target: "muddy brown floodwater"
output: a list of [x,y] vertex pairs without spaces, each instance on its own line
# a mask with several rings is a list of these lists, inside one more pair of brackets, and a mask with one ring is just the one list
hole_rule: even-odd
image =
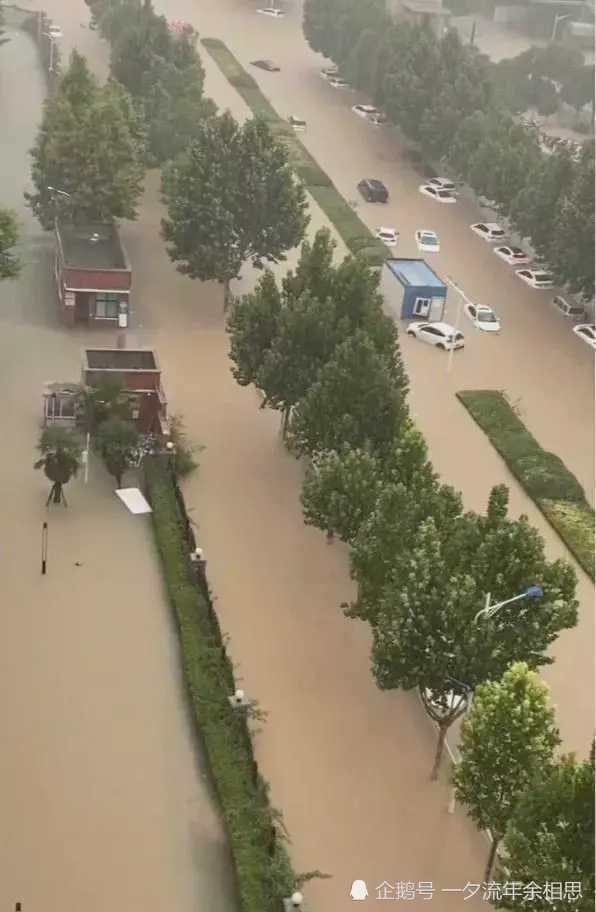
[[[349,892],[353,879],[366,879],[371,896],[382,881],[434,881],[434,907],[445,912],[462,908],[462,894],[439,892],[481,880],[488,846],[460,809],[448,814],[447,769],[439,783],[428,782],[435,736],[413,694],[379,692],[369,671],[369,634],[364,624],[345,620],[338,605],[352,595],[345,547],[325,545],[323,535],[303,525],[299,502],[301,467],[282,449],[277,415],[259,410],[255,392],[238,387],[231,376],[219,289],[180,277],[168,261],[158,234],[160,214],[156,176],[151,175],[138,223],[125,226],[124,237],[133,263],[135,320],[128,339],[158,348],[166,390],[173,409],[183,412],[191,437],[205,445],[200,471],[185,484],[188,503],[199,523],[198,540],[205,551],[217,605],[242,685],[269,715],[257,742],[258,757],[292,837],[292,856],[297,870],[322,869],[333,878],[311,883],[306,891],[314,909],[338,912],[352,908]],[[317,72],[320,59],[309,51],[299,33],[298,7],[282,22],[268,21],[242,0],[170,0],[157,6],[170,17],[189,19],[203,35],[223,37],[242,61],[269,55],[283,65],[281,74],[255,74],[281,113],[304,115],[310,125],[305,140],[349,200],[354,197],[356,181],[365,175],[383,178],[394,192],[391,205],[378,216],[361,207],[363,218],[396,225],[402,233],[402,253],[414,255],[413,234],[417,227],[436,228],[445,242],[436,268],[457,278],[468,292],[497,308],[506,326],[499,340],[469,336],[470,343],[448,376],[441,354],[404,340],[404,354],[412,382],[412,407],[429,443],[433,462],[446,480],[462,488],[467,507],[483,508],[490,486],[503,480],[510,485],[513,513],[526,512],[545,537],[550,556],[569,555],[452,394],[459,388],[503,386],[521,403],[522,415],[542,443],[560,454],[592,492],[592,365],[590,354],[548,308],[547,296],[524,288],[466,227],[479,216],[471,204],[439,208],[418,195],[416,175],[403,163],[390,136],[371,131],[348,111],[351,101],[322,84]],[[586,754],[593,730],[593,622],[591,585],[580,570],[581,621],[577,629],[561,636],[554,649],[556,664],[544,674],[551,684],[566,747]],[[97,36],[79,30],[87,9],[76,0],[46,0],[49,13],[64,27],[66,44],[85,39],[86,53],[100,71],[107,53]],[[246,107],[205,54],[208,93],[240,118]],[[255,277],[248,269],[236,290],[249,290]],[[466,908],[487,909],[478,895],[466,902]],[[315,207],[311,231],[324,222]]]

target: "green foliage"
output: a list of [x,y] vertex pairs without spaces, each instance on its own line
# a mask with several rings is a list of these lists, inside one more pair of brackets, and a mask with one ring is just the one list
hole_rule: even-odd
[[13,211],[6,209],[0,209],[0,279],[11,278],[15,278],[20,272],[22,264],[19,259],[14,253],[12,249],[17,244],[18,238],[18,232],[16,215]]
[[549,704],[547,686],[523,662],[512,665],[500,681],[491,681],[477,687],[473,704],[462,725],[460,745],[461,761],[454,773],[457,798],[467,805],[469,814],[478,826],[491,832],[495,848],[503,837],[524,793],[537,780],[548,774],[555,748],[560,742],[553,709]]
[[178,623],[184,668],[195,721],[205,748],[223,811],[236,870],[242,912],[278,912],[282,897],[290,895],[300,880],[292,871],[285,846],[279,837],[272,843],[272,827],[279,817],[269,804],[267,784],[254,772],[254,761],[251,744],[242,721],[230,706],[228,698],[234,687],[233,673],[223,648],[217,620],[205,594],[192,580],[182,522],[171,481],[160,458],[147,458],[145,462],[146,481],[157,545],[161,556],[165,580]]
[[[73,50],[70,67],[58,86],[56,94],[45,102],[41,127],[32,150],[32,179],[37,192],[25,194],[28,204],[44,228],[49,229],[56,215],[62,214],[76,222],[105,222],[117,218],[136,219],[136,204],[142,192],[144,173],[144,146],[141,122],[126,91],[114,81],[100,87],[89,71],[85,60]],[[68,200],[49,191],[48,186],[59,188],[70,195]]]
[[[505,838],[509,879],[523,883],[572,882],[581,883],[581,897],[574,901],[573,908],[579,912],[591,912],[594,907],[594,859],[595,855],[594,832],[594,767],[593,760],[577,764],[571,756],[562,759],[543,780],[533,783],[519,801],[509,822]],[[553,899],[538,898],[532,902],[532,907],[538,912],[562,912],[570,907],[569,900]],[[520,900],[504,899],[497,904],[499,908],[519,910],[528,908]]]
[[487,435],[510,469],[550,522],[587,572],[594,578],[594,512],[588,504],[580,484],[557,456],[543,450],[515,413],[501,392],[486,390],[482,391],[462,391],[457,394],[460,400]]
[[68,429],[56,426],[52,426],[43,430],[37,447],[43,456],[35,462],[34,469],[43,468],[45,473],[49,480],[65,485],[71,478],[76,476],[80,467],[82,449],[79,437],[76,433]]
[[355,448],[370,448],[372,452],[387,452],[407,417],[404,391],[397,381],[397,373],[394,363],[376,349],[369,335],[359,329],[336,347],[332,356],[322,367],[316,378],[293,411],[290,424],[291,444],[297,453],[315,455],[331,450],[339,450],[344,446]]
[[101,424],[97,430],[95,437],[95,442],[109,472],[115,479],[119,489],[124,473],[133,463],[135,456],[135,450],[138,445],[139,435],[134,425],[127,421],[116,417],[110,417]]
[[293,180],[286,150],[274,137],[265,121],[247,121],[242,127],[227,113],[201,123],[191,146],[164,170],[162,187],[169,218],[162,220],[162,231],[170,257],[181,273],[203,280],[214,279],[226,285],[239,274],[245,260],[260,268],[265,261],[276,262],[285,259],[285,252],[301,241],[308,220],[303,189]]
[[122,378],[117,375],[108,375],[100,381],[95,388],[87,387],[83,389],[80,398],[80,402],[85,430],[92,435],[101,423],[110,418],[118,418],[124,421],[132,421],[132,412],[129,399],[125,392]]
[[594,295],[594,235],[595,213],[594,205],[595,159],[594,140],[584,146],[583,153],[574,171],[573,177],[567,190],[559,197],[553,234],[549,252],[549,262],[561,282],[568,283],[572,291],[581,291],[587,296]]
[[594,99],[595,71],[594,64],[579,67],[572,71],[563,84],[561,90],[561,99],[572,106],[578,111],[588,104],[592,105],[592,113],[594,110]]
[[185,478],[198,468],[199,464],[196,458],[197,453],[204,448],[189,442],[184,420],[181,414],[176,413],[169,418],[170,441],[174,444],[174,451],[173,466],[176,477],[181,478]]

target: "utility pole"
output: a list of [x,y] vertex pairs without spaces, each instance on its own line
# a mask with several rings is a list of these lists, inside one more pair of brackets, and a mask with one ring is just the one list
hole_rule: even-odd
[[[45,520],[42,525],[41,550],[41,574],[46,576],[47,566],[48,535],[48,524]],[[18,905],[20,909],[20,904],[18,904]]]

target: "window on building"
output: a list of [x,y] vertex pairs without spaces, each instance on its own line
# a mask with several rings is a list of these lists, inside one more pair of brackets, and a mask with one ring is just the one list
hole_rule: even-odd
[[97,292],[95,298],[95,316],[98,318],[114,319],[118,317],[119,309],[119,295],[106,292]]
[[428,316],[430,311],[431,303],[431,299],[427,298],[417,297],[414,303],[414,315],[424,317]]

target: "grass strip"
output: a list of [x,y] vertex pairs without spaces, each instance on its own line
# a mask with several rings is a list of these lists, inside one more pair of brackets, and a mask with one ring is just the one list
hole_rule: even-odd
[[267,786],[257,770],[246,720],[228,704],[228,696],[234,692],[233,669],[224,647],[219,626],[208,594],[194,580],[190,562],[184,519],[178,502],[171,472],[161,457],[147,457],[144,467],[147,496],[151,504],[154,531],[168,593],[177,618],[184,669],[197,730],[205,749],[223,811],[236,870],[242,912],[280,912],[283,897],[291,895],[297,884],[284,843],[275,824],[279,816],[269,803]]
[[587,573],[594,579],[594,558],[595,540],[594,531],[595,513],[587,501],[583,488],[557,455],[544,450],[524,425],[507,400],[503,392],[491,390],[459,391],[456,395],[489,438],[512,472]]
[[214,38],[203,38],[202,43],[228,80],[233,85],[252,111],[253,115],[265,119],[274,133],[282,139],[288,150],[291,164],[309,192],[339,233],[351,253],[365,259],[372,265],[382,265],[387,258],[386,246],[376,239],[372,233],[338,191],[331,180],[304,146],[287,121],[279,116],[254,79],[240,64],[222,40]]

